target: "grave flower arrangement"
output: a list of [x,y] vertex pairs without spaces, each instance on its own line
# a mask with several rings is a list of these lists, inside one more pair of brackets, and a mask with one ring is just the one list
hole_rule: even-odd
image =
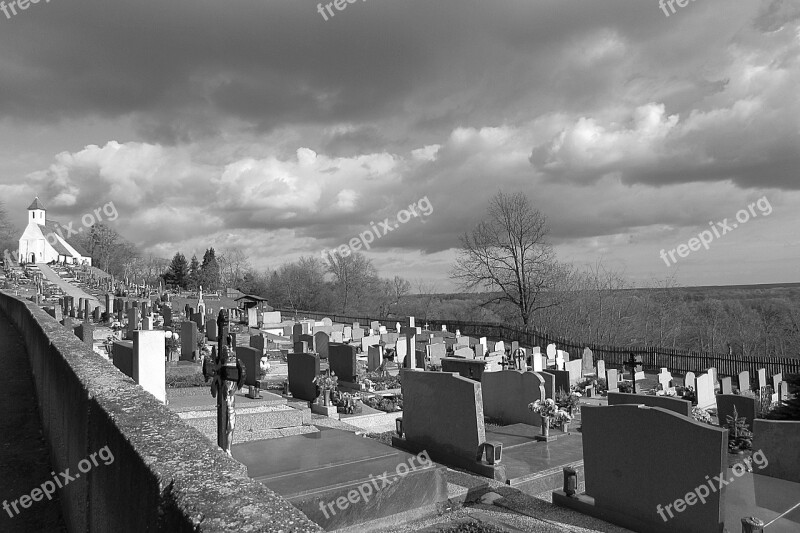
[[692,386],[687,387],[679,386],[675,388],[677,396],[681,397],[685,400],[694,402],[696,399],[696,394]]
[[582,396],[580,392],[574,390],[567,394],[560,388],[556,395],[555,402],[558,408],[562,409],[571,414],[579,407],[579,403]]
[[360,398],[349,393],[342,394],[337,394],[336,398],[332,398],[334,404],[337,408],[337,412],[347,414],[356,414],[362,412],[362,409],[360,405]]
[[694,420],[711,425],[713,422],[710,414],[704,409],[696,407],[693,407],[691,415]]
[[338,379],[332,371],[330,376],[324,375],[315,377],[312,382],[323,391],[329,391],[336,390],[338,386]]
[[556,403],[553,399],[548,398],[544,400],[537,400],[533,403],[529,403],[528,408],[532,411],[544,418],[550,419],[554,418],[559,409]]

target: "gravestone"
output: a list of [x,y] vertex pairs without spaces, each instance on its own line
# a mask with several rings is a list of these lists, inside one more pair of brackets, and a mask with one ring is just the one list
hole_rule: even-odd
[[348,341],[352,340],[352,336],[353,332],[351,326],[345,326],[343,329],[343,337],[344,341]]
[[181,339],[181,350],[180,361],[193,361],[197,350],[198,342],[198,330],[195,322],[185,321],[181,323],[180,341]]
[[666,390],[673,386],[672,384],[673,378],[671,374],[667,368],[661,368],[659,373],[657,377],[659,385],[665,390]]
[[312,348],[307,341],[298,341],[293,344],[293,353],[309,353]]
[[743,371],[738,374],[738,389],[740,392],[751,391],[751,385],[749,371]]
[[148,331],[152,331],[153,329],[153,321],[152,317],[148,316],[144,316],[141,323],[142,325],[141,329],[144,330]]
[[[417,447],[428,451],[433,458],[446,457],[460,464],[474,463],[479,449],[486,441],[483,406],[482,388],[478,382],[445,372],[432,372],[417,371],[404,373],[402,383],[404,406],[402,421],[405,440]],[[441,401],[445,397],[449,401]]]
[[690,371],[685,374],[684,381],[684,386],[688,388],[689,387],[693,388],[696,392],[697,385],[696,384],[696,377],[695,373]]
[[480,342],[474,345],[475,355],[476,358],[481,358],[485,356],[487,352],[487,349],[486,344],[482,343],[484,342]]
[[195,312],[191,316],[191,320],[197,325],[198,329],[198,330],[204,328],[205,326],[205,316],[204,314]]
[[[795,483],[800,483],[800,456],[797,452],[797,444],[800,440],[800,422],[789,420],[775,420],[755,419],[753,423],[753,449],[762,454],[762,461],[757,472],[761,475],[781,479]],[[785,509],[794,504],[792,503],[780,509]],[[769,527],[764,530],[764,533],[769,533]],[[755,460],[756,453],[752,456]],[[788,517],[794,516],[791,513]]]
[[289,389],[293,397],[311,402],[315,400],[317,396],[316,386],[312,381],[320,374],[320,360],[317,354],[299,353],[296,353],[287,355]]
[[420,368],[417,361],[416,352],[416,328],[412,327],[402,328],[402,331],[406,338],[406,357],[404,365],[405,368]]
[[[674,532],[691,533],[720,532],[725,519],[725,487],[710,492],[702,504],[686,506],[674,513],[670,510],[665,511],[665,505],[686,494],[692,487],[707,486],[708,480],[727,469],[727,431],[659,408],[620,405],[616,406],[582,406],[582,423],[585,493],[568,498],[562,490],[553,492],[553,503],[635,530],[656,533]],[[677,463],[681,465],[681,475],[674,474]]]
[[720,379],[721,385],[721,394],[726,395],[733,394],[733,390],[732,381],[731,377],[724,377]]
[[218,342],[218,327],[216,318],[210,317],[206,321],[205,333],[208,340],[214,342]]
[[407,354],[407,343],[405,338],[401,337],[396,344],[395,363],[401,367],[404,367],[405,361]]
[[446,344],[442,343],[434,343],[426,346],[427,354],[431,365],[437,366],[441,366],[441,359],[447,356]]
[[555,387],[555,375],[545,372],[536,372],[535,374],[539,376],[542,381],[545,393],[545,398],[549,398],[554,399],[557,390]]
[[327,359],[329,354],[329,343],[330,343],[328,334],[321,331],[317,331],[314,335],[313,339],[315,352],[319,355],[320,359]]
[[605,364],[604,360],[597,360],[596,363],[596,374],[598,378],[598,379],[603,378],[605,378],[606,374]]
[[132,378],[148,392],[161,402],[166,404],[166,392],[165,339],[162,331],[143,330],[134,332],[133,347],[133,374]]
[[[162,306],[161,310],[161,314],[164,320],[164,327],[171,327],[173,324],[172,313],[172,309],[167,306]],[[216,335],[216,328],[214,328],[214,335]]]
[[696,377],[696,384],[697,408],[706,409],[716,406],[714,383],[713,383],[711,374],[706,373]]
[[278,311],[271,312],[262,312],[262,320],[264,324],[278,324],[282,322],[282,314]]
[[619,392],[618,385],[618,373],[616,369],[609,369],[605,372],[608,390],[609,393],[614,392]]
[[[314,350],[314,336],[306,334],[299,335],[299,342],[305,342],[309,348],[304,352],[300,353],[307,353]],[[293,344],[297,347],[297,342]]]
[[113,341],[112,348],[112,362],[116,368],[117,368],[130,378],[134,379],[133,360],[133,341]]
[[545,365],[545,359],[540,352],[534,352],[531,356],[531,366],[533,372],[540,372],[544,369]]
[[767,386],[766,369],[762,368],[760,368],[757,372],[758,386],[757,390],[760,391],[765,387]]
[[303,329],[302,324],[299,323],[295,323],[292,327],[292,342],[295,343],[299,341],[300,340],[300,336],[303,335]]
[[505,343],[501,340],[497,342],[496,341],[493,351],[501,354],[505,354],[506,352]]
[[133,332],[139,329],[139,308],[130,308],[127,313],[128,321],[127,326],[128,336],[129,340],[133,338]]
[[[476,381],[480,381],[484,373],[486,361],[482,359],[463,359],[446,357],[441,360],[442,373],[457,373],[463,377]],[[409,371],[403,375],[411,374]]]
[[789,387],[789,383],[785,381],[781,381],[779,384],[778,393],[778,397],[779,401],[785,401],[790,399]]
[[251,307],[247,309],[247,324],[249,328],[254,328],[258,326],[258,311],[256,307]]
[[460,348],[454,351],[454,356],[459,357],[467,358],[470,359],[474,359],[474,353],[471,348],[466,347],[464,348]]
[[380,322],[376,321],[371,321],[370,324],[370,328],[374,331],[375,331],[379,330],[380,326]]
[[556,370],[565,370],[564,366],[565,364],[564,356],[563,354],[564,352],[560,350],[557,350],[555,360],[555,366]]
[[337,343],[343,343],[344,341],[344,337],[343,332],[339,331],[333,331],[331,334],[330,338],[330,342]]
[[682,415],[687,417],[691,417],[692,407],[692,402],[674,397],[624,393],[616,392],[608,392],[608,406],[617,405],[645,405],[649,407],[659,407]]
[[245,347],[243,346],[236,349],[236,358],[245,366],[245,379],[244,384],[248,386],[256,386],[256,382],[259,378],[260,372],[260,362],[264,352],[254,347]]
[[772,381],[773,391],[777,392],[779,388],[779,383],[783,381],[782,377],[782,373],[779,373],[772,376]]
[[351,332],[352,340],[353,341],[357,342],[362,340],[364,336],[364,332],[362,328],[361,328],[356,325],[355,324],[352,328]]
[[717,368],[712,366],[713,367],[709,367],[706,373],[710,375],[713,386],[716,389],[718,386],[718,373]]
[[83,322],[74,329],[75,335],[79,338],[86,344],[90,347],[94,346],[93,345],[94,326],[88,322]]
[[362,353],[367,353],[369,346],[378,345],[380,344],[380,335],[371,335],[363,337],[360,341]]
[[329,354],[328,358],[331,372],[335,374],[343,385],[353,388],[357,380],[357,363],[356,346],[341,344],[331,344],[329,348]]
[[596,374],[594,363],[593,353],[590,348],[586,347],[583,352],[582,359],[582,375],[587,376],[591,376]]
[[383,346],[370,346],[368,349],[367,372],[373,372],[379,369],[383,362]]
[[[250,347],[256,349],[261,354],[259,355],[263,357],[266,352],[268,342],[265,337],[263,333],[260,334],[252,335],[249,340]],[[246,383],[248,385],[254,385],[256,384]]]
[[505,370],[497,372],[485,373],[481,381],[483,397],[484,416],[491,418],[501,420],[503,425],[521,423],[541,427],[541,417],[528,408],[528,404],[546,398],[543,378],[539,374],[514,370]]
[[565,371],[549,369],[545,369],[542,373],[547,373],[554,376],[554,395],[556,395],[561,391],[569,393],[570,389],[570,385],[569,378],[570,380],[569,372]]
[[569,381],[570,385],[576,385],[580,382],[582,378],[581,373],[582,375],[583,364],[581,360],[575,360],[569,361],[564,363],[564,370],[568,372],[569,377]]
[[736,409],[738,416],[744,418],[750,430],[753,428],[753,421],[756,417],[758,406],[756,398],[747,396],[732,394],[721,394],[716,396],[717,415],[720,427],[727,425],[728,415],[733,416],[734,406]]
[[484,371],[487,372],[497,372],[503,370],[502,364],[504,356],[494,351],[495,355],[485,356],[484,360],[486,364]]

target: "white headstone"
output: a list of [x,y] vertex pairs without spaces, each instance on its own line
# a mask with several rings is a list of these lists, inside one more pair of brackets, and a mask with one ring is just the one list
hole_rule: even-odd
[[671,374],[667,368],[661,368],[658,377],[658,381],[662,388],[666,390],[672,387],[672,382],[673,378]]
[[696,382],[697,407],[704,409],[715,407],[716,403],[714,384],[711,374],[706,373],[697,377]]
[[604,378],[606,374],[605,371],[605,364],[604,360],[600,360],[596,361],[596,373],[598,377],[599,378]]
[[165,336],[163,331],[148,331],[140,330],[134,332],[133,367],[133,379],[147,391],[163,403],[166,403],[165,350]]
[[401,331],[401,325],[398,321],[396,324],[396,332],[399,334]]
[[714,367],[709,367],[706,373],[711,377],[713,387],[716,388],[718,387],[718,373],[716,368]]
[[544,367],[543,361],[544,362],[542,354],[538,352],[534,352],[531,357],[532,371],[535,372],[539,372],[543,371]]
[[501,340],[496,343],[495,346],[494,352],[502,354],[505,354],[505,345],[503,341]]
[[549,344],[547,347],[546,352],[549,359],[553,359],[556,357],[557,353],[556,345],[554,344]]
[[694,372],[687,372],[684,378],[684,386],[688,388],[689,387],[691,387],[696,390],[696,376]]

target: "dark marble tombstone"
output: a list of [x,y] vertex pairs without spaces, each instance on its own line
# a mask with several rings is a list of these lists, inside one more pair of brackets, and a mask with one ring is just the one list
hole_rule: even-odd
[[81,324],[74,328],[74,332],[77,337],[81,339],[84,343],[91,347],[93,346],[93,341],[94,327],[89,321],[85,321],[81,323]]
[[206,335],[209,341],[217,342],[217,338],[218,332],[217,322],[216,318],[208,318],[206,321],[205,331],[206,329]]
[[255,386],[260,374],[261,351],[255,348],[249,347],[238,347],[236,350],[236,356],[242,363],[246,369],[245,379],[244,384],[250,386]]
[[549,369],[547,369],[542,371],[553,375],[555,379],[554,382],[555,389],[553,393],[557,395],[559,391],[563,391],[569,393],[570,389],[569,372]]
[[756,417],[757,409],[757,400],[753,397],[731,394],[719,394],[715,396],[717,408],[717,415],[720,427],[726,425],[728,416],[733,416],[735,407],[739,418],[744,417],[749,429],[752,430],[753,426],[753,421]]
[[287,356],[288,377],[289,383],[289,389],[293,397],[307,401],[314,401],[317,396],[317,391],[316,386],[313,382],[314,378],[318,376],[320,372],[320,361],[318,355],[305,353],[294,353]]
[[441,359],[442,372],[449,373],[458,373],[463,377],[471,379],[476,381],[480,381],[486,365],[486,361],[482,359],[464,359],[447,357]]
[[356,347],[350,345],[334,343],[330,343],[328,347],[329,352],[328,357],[330,369],[338,378],[340,382],[344,382],[345,385],[354,385],[357,381],[356,377],[357,373],[357,362]]
[[180,335],[181,339],[181,350],[180,361],[193,361],[198,345],[198,334],[197,325],[193,322],[185,321],[182,322]]

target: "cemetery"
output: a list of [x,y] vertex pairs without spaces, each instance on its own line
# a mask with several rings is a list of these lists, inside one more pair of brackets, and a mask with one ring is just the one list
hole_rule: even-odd
[[[513,494],[581,514],[603,532],[606,523],[633,531],[733,531],[751,515],[770,525],[766,531],[796,531],[800,523],[800,510],[789,510],[800,500],[799,421],[769,419],[770,413],[797,396],[797,383],[760,367],[722,376],[714,366],[679,372],[646,363],[641,355],[607,359],[588,347],[566,350],[551,342],[538,346],[521,343],[519,338],[483,336],[465,326],[417,325],[414,318],[338,323],[327,317],[286,317],[261,300],[204,293],[174,294],[157,287],[139,287],[64,267],[56,275],[78,280],[85,297],[69,296],[32,269],[28,270],[35,292],[26,299],[2,294],[3,308],[41,307],[50,321],[121,372],[127,386],[134,386],[237,464],[248,480],[275,494],[311,526],[327,530],[376,530],[407,525],[478,505],[486,495]],[[707,495],[702,487],[703,505],[691,504],[689,495],[707,478],[721,475],[732,481]],[[400,473],[394,468],[423,455],[429,463]],[[383,490],[371,481],[388,475]]]

